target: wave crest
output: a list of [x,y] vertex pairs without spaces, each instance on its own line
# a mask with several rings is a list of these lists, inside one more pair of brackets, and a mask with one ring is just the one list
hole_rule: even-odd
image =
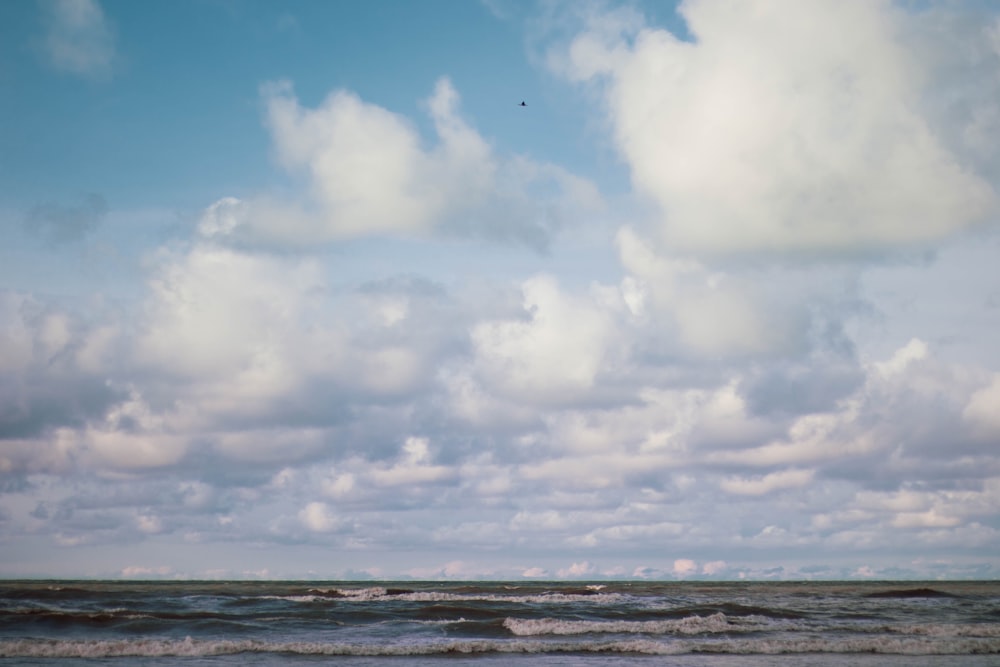
[[0,658],[106,658],[129,657],[200,657],[255,653],[278,653],[318,656],[367,656],[374,657],[459,654],[489,654],[596,653],[669,655],[697,653],[748,655],[770,655],[800,653],[865,653],[907,655],[947,655],[1000,654],[1000,641],[983,639],[958,639],[945,642],[909,639],[861,638],[847,641],[815,639],[704,641],[681,642],[646,639],[597,642],[563,642],[547,640],[485,640],[449,641],[415,644],[357,644],[310,642],[275,642],[219,640],[195,640],[190,637],[182,640],[22,640],[0,641]]
[[405,589],[389,589],[382,587],[352,588],[310,589],[308,596],[280,596],[286,599],[302,597],[304,601],[312,601],[314,596],[349,601],[368,602],[388,599],[415,602],[485,602],[523,604],[558,604],[584,602],[590,604],[612,603],[619,602],[626,596],[619,593],[602,593],[599,586],[589,586],[578,591],[564,592],[550,592],[524,595],[510,594],[474,593],[451,593],[436,591],[416,591]]
[[677,634],[690,635],[757,631],[767,624],[768,619],[761,617],[743,617],[731,619],[722,613],[716,613],[709,616],[691,616],[680,619],[645,621],[593,621],[567,620],[548,618],[534,619],[505,618],[504,625],[514,636],[569,635],[609,633],[624,634]]

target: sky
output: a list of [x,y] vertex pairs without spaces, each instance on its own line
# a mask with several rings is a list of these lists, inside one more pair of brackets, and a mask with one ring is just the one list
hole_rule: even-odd
[[1000,9],[992,2],[845,0],[524,1],[428,0],[423,2],[23,0],[0,5],[0,577],[408,579],[992,579],[1000,573]]

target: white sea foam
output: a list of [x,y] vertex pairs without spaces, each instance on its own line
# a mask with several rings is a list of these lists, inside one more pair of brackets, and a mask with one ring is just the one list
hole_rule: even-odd
[[932,655],[1000,654],[1000,640],[979,638],[957,638],[941,641],[922,639],[897,639],[881,637],[836,639],[756,639],[709,641],[668,641],[651,639],[593,642],[531,640],[477,640],[395,644],[363,644],[308,642],[276,642],[184,639],[180,640],[26,640],[0,641],[0,658],[100,658],[123,657],[196,657],[230,655],[242,653],[279,653],[322,656],[388,656],[493,653],[634,653],[664,655],[695,653],[762,655],[805,653]]
[[330,591],[340,596],[361,601],[369,601],[384,598],[387,594],[387,589],[383,587],[369,587],[371,588],[351,589],[334,589]]
[[548,618],[536,619],[506,618],[503,625],[515,636],[570,635],[606,633],[677,634],[688,635],[758,631],[764,628],[774,629],[774,624],[767,618],[758,616],[738,617],[731,619],[721,612],[706,616],[691,616],[679,619],[643,621],[585,621]]
[[260,599],[281,600],[296,602],[310,603],[318,601],[327,600],[327,596],[313,594],[311,595],[273,595],[261,596]]
[[898,625],[889,626],[879,629],[893,633],[945,638],[954,637],[1000,637],[1000,623],[993,623],[989,624],[932,624]]
[[352,589],[316,589],[317,594],[335,595],[345,601],[357,601],[362,602],[392,600],[419,602],[489,602],[531,604],[559,604],[583,602],[590,604],[611,604],[618,603],[629,596],[618,593],[598,593],[598,588],[588,586],[594,593],[585,594],[545,593],[526,595],[507,595],[467,593],[449,593],[437,591],[420,591],[390,592],[387,588],[379,587]]

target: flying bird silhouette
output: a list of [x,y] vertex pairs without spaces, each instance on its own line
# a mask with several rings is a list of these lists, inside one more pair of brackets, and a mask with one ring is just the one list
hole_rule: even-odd
[[525,107],[527,106],[525,102],[523,101],[517,106]]

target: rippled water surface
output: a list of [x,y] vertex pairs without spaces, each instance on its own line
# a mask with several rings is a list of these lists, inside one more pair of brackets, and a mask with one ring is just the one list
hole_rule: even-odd
[[784,666],[900,665],[1000,665],[1000,582],[730,583],[602,582],[588,583],[515,583],[205,582],[162,582],[34,581],[0,583],[0,662],[22,665],[280,665],[336,661],[340,665],[494,665],[516,663],[549,666],[565,665]]

